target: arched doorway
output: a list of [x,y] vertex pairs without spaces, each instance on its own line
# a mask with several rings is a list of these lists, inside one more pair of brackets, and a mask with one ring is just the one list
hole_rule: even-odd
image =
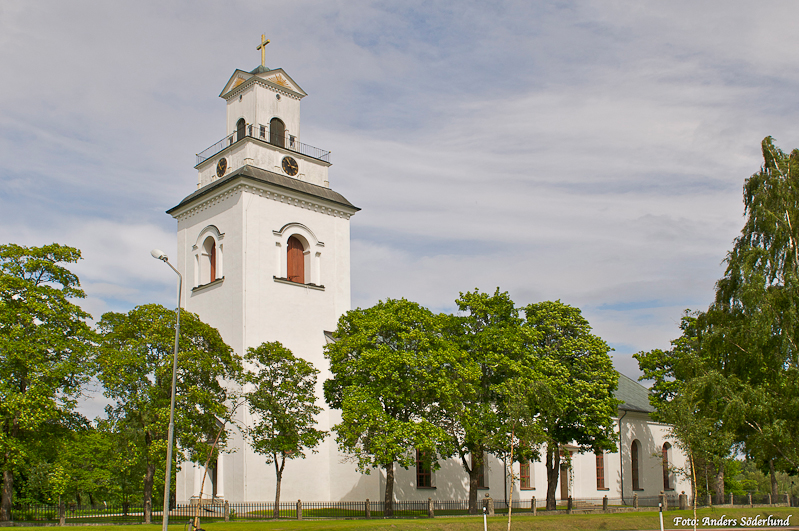
[[270,143],[281,147],[285,147],[285,124],[278,118],[273,118],[270,122]]
[[245,136],[246,124],[245,120],[243,118],[239,119],[236,125],[236,141],[242,140]]

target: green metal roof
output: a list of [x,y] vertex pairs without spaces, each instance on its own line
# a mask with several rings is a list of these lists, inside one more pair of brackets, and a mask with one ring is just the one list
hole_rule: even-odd
[[248,73],[253,74],[258,74],[268,72],[271,70],[269,68],[264,66],[265,65],[260,65]]
[[639,383],[620,373],[619,374],[618,388],[614,396],[623,402],[619,407],[620,410],[650,413],[655,411],[649,401],[650,391]]

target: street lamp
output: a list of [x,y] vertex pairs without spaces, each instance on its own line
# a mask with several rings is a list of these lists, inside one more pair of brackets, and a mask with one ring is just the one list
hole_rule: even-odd
[[171,475],[172,453],[174,437],[174,420],[176,385],[176,378],[178,355],[178,348],[180,329],[181,294],[182,288],[182,275],[169,263],[167,255],[162,251],[157,249],[153,249],[150,254],[155,258],[161,260],[165,263],[178,275],[179,279],[177,298],[176,321],[176,330],[174,346],[172,379],[170,412],[168,432],[168,444],[166,466],[162,531],[167,531],[169,515],[169,498],[171,487]]

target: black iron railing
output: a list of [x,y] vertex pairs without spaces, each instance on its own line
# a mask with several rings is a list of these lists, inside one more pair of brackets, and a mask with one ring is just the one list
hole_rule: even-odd
[[262,124],[247,124],[243,127],[239,127],[236,132],[232,133],[196,155],[196,166],[212,157],[226,148],[247,137],[254,138],[273,145],[326,162],[330,163],[330,152],[302,143],[293,135],[279,131],[270,131],[269,126]]

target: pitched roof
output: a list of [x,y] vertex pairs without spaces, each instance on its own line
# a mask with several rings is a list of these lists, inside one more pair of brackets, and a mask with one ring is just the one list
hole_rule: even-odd
[[618,389],[615,393],[615,397],[623,402],[619,407],[620,410],[650,413],[655,411],[649,401],[650,394],[649,390],[637,382],[624,375],[619,373]]
[[305,195],[329,201],[356,211],[361,210],[349,202],[345,197],[331,189],[275,173],[256,167],[245,165],[221,179],[219,179],[187,196],[177,205],[166,211],[171,214],[178,209],[191,203],[216,189],[237,179],[251,180],[257,183],[268,184]]

